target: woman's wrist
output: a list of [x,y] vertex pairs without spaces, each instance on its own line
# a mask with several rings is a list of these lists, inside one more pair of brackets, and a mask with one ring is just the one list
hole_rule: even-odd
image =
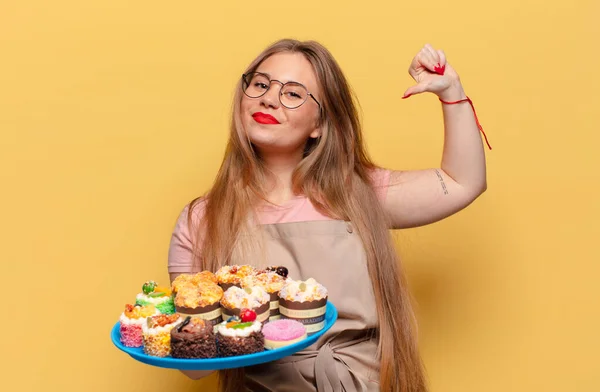
[[467,98],[466,94],[460,82],[452,84],[447,88],[437,94],[442,101],[451,102],[462,100]]

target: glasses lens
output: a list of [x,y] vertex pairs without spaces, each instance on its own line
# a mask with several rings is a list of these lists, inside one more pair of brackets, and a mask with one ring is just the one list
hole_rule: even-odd
[[268,90],[270,82],[268,78],[264,75],[259,73],[254,73],[246,75],[244,87],[245,89],[245,93],[250,97],[260,97]]
[[298,107],[304,103],[308,97],[308,92],[305,87],[300,84],[294,83],[292,82],[285,84],[281,91],[281,103],[285,106],[289,108],[294,108]]

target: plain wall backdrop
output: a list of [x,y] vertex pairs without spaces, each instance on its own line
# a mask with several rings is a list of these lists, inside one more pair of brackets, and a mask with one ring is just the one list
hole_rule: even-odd
[[426,43],[445,50],[472,100],[494,150],[488,152],[488,191],[465,210],[441,222],[397,233],[398,244],[416,303],[422,352],[434,392],[600,391],[598,296],[599,146],[600,58],[598,47],[600,6],[596,0],[553,1],[521,0],[486,2],[471,0],[409,2],[387,1],[200,2],[96,1],[5,1],[0,3],[0,217],[1,281],[3,288],[1,389],[8,391],[214,391],[215,378],[193,382],[177,371],[155,368],[135,361],[112,346],[108,335],[126,303],[131,303],[147,279],[167,284],[166,256],[174,221],[185,204],[208,189],[221,162],[226,141],[233,89],[246,65],[265,47],[279,38],[317,39],[331,49],[360,99],[367,148],[379,165],[397,170],[439,166],[443,136],[440,104],[433,94],[400,99],[405,89],[413,83],[406,71],[414,54]]

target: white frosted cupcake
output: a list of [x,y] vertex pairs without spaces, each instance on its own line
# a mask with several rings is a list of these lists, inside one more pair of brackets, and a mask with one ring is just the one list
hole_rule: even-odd
[[230,322],[224,322],[215,326],[218,351],[221,357],[226,357],[249,354],[264,351],[264,337],[261,331],[262,325],[259,321],[243,322],[234,321]]
[[247,287],[243,289],[233,286],[226,290],[220,302],[222,309],[224,319],[234,316],[240,316],[240,311],[247,309],[253,310],[257,316],[256,321],[263,322],[269,318],[270,310],[270,296],[264,289],[258,286],[251,287]]
[[287,279],[281,275],[275,272],[266,271],[244,278],[241,283],[242,288],[250,287],[251,288],[257,286],[262,288],[270,295],[270,303],[269,310],[270,308],[269,320],[272,321],[280,318],[279,307],[279,292],[286,283]]
[[127,347],[142,347],[143,343],[142,332],[142,326],[146,321],[147,317],[158,315],[161,313],[152,305],[144,306],[136,306],[129,304],[127,304],[124,311],[119,318],[120,326],[120,340],[123,345]]
[[312,278],[305,281],[290,281],[280,290],[279,297],[279,310],[283,318],[292,319],[300,322],[305,325],[307,333],[311,334],[320,330],[324,327],[325,321],[326,306],[328,295],[327,289],[321,284]]

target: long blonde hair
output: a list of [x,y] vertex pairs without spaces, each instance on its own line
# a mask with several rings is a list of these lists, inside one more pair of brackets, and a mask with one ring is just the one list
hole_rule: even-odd
[[[382,391],[405,392],[426,392],[425,376],[416,341],[414,317],[405,281],[389,230],[389,223],[373,188],[369,173],[376,168],[368,156],[363,144],[361,126],[353,94],[338,64],[328,50],[317,42],[286,39],[276,42],[263,51],[248,67],[245,73],[254,72],[265,59],[274,54],[284,52],[301,53],[313,66],[321,93],[320,99],[322,107],[319,122],[322,134],[319,140],[309,139],[304,156],[292,175],[293,193],[306,195],[317,209],[332,218],[350,221],[355,226],[364,246],[370,279],[374,290],[378,317],[378,357],[380,361],[380,387]],[[198,268],[214,271],[223,265],[229,264],[233,256],[233,249],[251,229],[253,205],[266,197],[265,180],[269,174],[249,142],[241,123],[240,108],[243,91],[240,79],[235,92],[229,140],[223,162],[213,186],[205,197],[205,212],[202,230],[198,230],[195,257]],[[221,372],[221,389],[228,392],[243,391],[243,370]],[[190,221],[196,199],[189,209]]]

